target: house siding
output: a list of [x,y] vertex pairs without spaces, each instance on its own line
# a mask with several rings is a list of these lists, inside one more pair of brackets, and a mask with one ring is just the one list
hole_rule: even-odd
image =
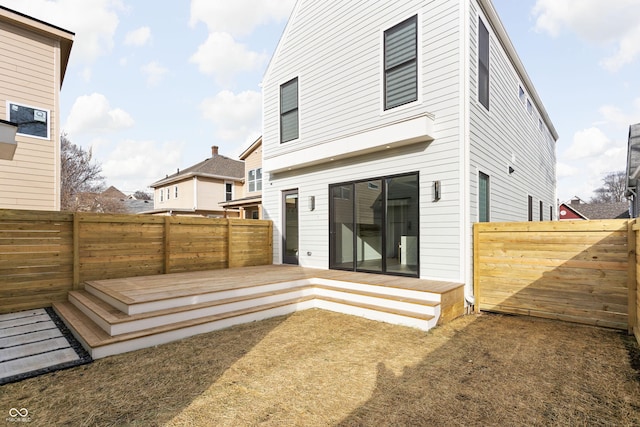
[[[263,135],[265,170],[269,160],[294,152],[304,161],[305,150],[368,132],[380,136],[376,129],[425,114],[436,118],[431,142],[424,141],[405,146],[293,170],[270,173],[263,183],[265,217],[274,221],[274,263],[281,263],[282,191],[298,188],[299,194],[299,262],[303,266],[328,268],[328,193],[330,184],[418,171],[420,182],[420,277],[460,281],[461,229],[459,158],[461,154],[459,94],[460,5],[457,0],[426,3],[419,1],[394,2],[374,1],[366,3],[344,2],[332,7],[320,7],[316,2],[300,1],[263,82],[264,106]],[[382,110],[382,32],[417,13],[419,28],[419,101],[387,111]],[[299,79],[300,139],[279,144],[279,86],[297,75]],[[433,202],[432,183],[437,180],[442,183],[442,200]],[[315,211],[308,208],[308,196],[315,196]]]
[[47,110],[49,110],[49,140],[20,135],[16,137],[17,147],[13,160],[0,160],[0,187],[2,191],[0,198],[0,208],[48,210],[60,210],[60,167],[59,116],[58,107],[60,80],[60,42],[0,20],[0,48],[2,52],[2,59],[0,63],[0,118],[7,120],[7,101]]
[[[255,149],[244,159],[245,163],[245,184],[242,188],[243,193],[237,193],[236,198],[242,197],[246,197],[255,196],[261,195],[262,191],[255,191],[251,192],[249,191],[248,176],[249,171],[262,167],[262,143]],[[265,181],[263,175],[263,187]]]
[[[478,173],[482,172],[490,176],[491,221],[528,221],[528,195],[533,197],[533,219],[540,220],[539,201],[543,202],[543,218],[549,220],[549,206],[555,206],[556,165],[555,141],[540,114],[544,109],[529,96],[532,88],[528,88],[512,63],[495,33],[494,29],[476,0],[472,0],[469,17],[470,57],[470,173],[471,191],[470,198],[472,223],[478,221]],[[478,72],[478,18],[483,20],[489,31],[490,43],[490,106],[488,111],[478,100],[477,84]],[[524,88],[526,97],[524,104],[519,97],[519,87]],[[527,112],[526,98],[533,104],[533,114]],[[509,174],[509,166],[515,170]]]

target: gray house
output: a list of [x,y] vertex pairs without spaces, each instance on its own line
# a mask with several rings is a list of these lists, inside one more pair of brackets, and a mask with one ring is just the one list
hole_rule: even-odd
[[263,205],[265,218],[274,220],[274,263],[292,263],[307,267],[356,271],[467,283],[467,293],[472,294],[472,224],[479,221],[518,221],[555,219],[556,181],[555,174],[557,133],[490,0],[443,0],[435,2],[412,0],[326,3],[308,0],[298,0],[263,80]]

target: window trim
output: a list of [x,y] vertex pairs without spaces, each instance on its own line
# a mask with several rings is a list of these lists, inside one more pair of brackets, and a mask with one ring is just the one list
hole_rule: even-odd
[[528,221],[531,222],[533,221],[533,198],[530,194],[528,197]]
[[11,120],[11,105],[15,105],[17,106],[46,112],[47,116],[46,125],[47,133],[46,137],[28,134],[29,133],[23,133],[18,130],[16,134],[20,136],[42,140],[51,140],[51,113],[50,109],[38,107],[31,105],[13,101],[7,100],[6,103],[6,120],[18,124],[18,128],[19,130],[20,123]]
[[[421,17],[419,13],[414,13],[409,16],[405,17],[391,25],[381,29],[380,34],[380,46],[381,80],[381,108],[382,112],[393,111],[398,109],[421,101],[421,51],[420,47],[421,33]],[[387,32],[401,26],[411,20],[415,20],[416,25],[415,46],[415,59],[410,61],[406,61],[400,64],[397,64],[389,70],[392,70],[411,61],[415,61],[416,79],[416,94],[415,99],[396,105],[389,107],[387,105],[387,77],[386,56],[386,42],[385,37]]]
[[[262,167],[252,169],[247,172],[247,176],[248,192],[257,192],[262,191]],[[255,177],[251,180],[251,175],[252,171]],[[260,178],[258,178],[258,171],[260,171]],[[253,184],[253,190],[250,188]]]
[[[490,210],[491,205],[490,200],[491,202],[490,191],[490,176],[480,171],[478,173],[478,222],[490,222],[491,220]],[[486,220],[484,221],[481,220],[481,205],[480,201],[482,196],[480,192],[480,183],[482,178],[486,178],[486,213],[485,211],[486,216]]]
[[[224,181],[224,193],[225,201],[229,201],[233,200],[234,196],[234,182],[232,181]],[[227,190],[227,185],[231,185],[231,190],[229,193]]]
[[[280,144],[286,143],[298,140],[300,139],[300,81],[299,76],[296,76],[283,83],[279,87],[279,110]],[[287,141],[283,140],[283,119],[282,121],[283,115],[296,111],[298,121],[297,132],[297,136],[294,138],[286,140]],[[295,81],[297,86],[296,101],[296,107],[291,109],[284,112],[282,110],[282,89],[286,86]]]

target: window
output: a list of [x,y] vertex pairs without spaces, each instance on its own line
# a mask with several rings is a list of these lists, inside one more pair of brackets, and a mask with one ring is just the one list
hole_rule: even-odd
[[530,99],[527,99],[527,110],[530,115],[533,113],[533,106]]
[[543,215],[543,203],[541,200],[539,203],[539,217],[540,221],[542,221],[544,220]]
[[17,134],[44,139],[50,139],[49,128],[49,119],[50,115],[49,110],[41,109],[27,106],[7,101],[7,117],[8,121],[18,124]]
[[528,196],[528,221],[533,221],[533,200],[532,196]]
[[479,174],[479,222],[490,222],[490,207],[489,176],[481,172]]
[[174,188],[175,192],[174,190],[174,196],[177,200],[178,196],[178,188],[177,184]]
[[171,199],[170,198],[170,188],[167,188],[167,200]]
[[415,101],[418,97],[417,37],[417,15],[389,29],[384,32],[384,109],[386,110]]
[[248,176],[249,192],[260,191],[262,190],[262,175],[261,168],[257,168],[249,171]]
[[280,129],[281,143],[291,141],[299,138],[299,124],[298,101],[298,79],[297,77],[280,86]]
[[550,206],[549,209],[549,220],[552,221],[553,221],[553,206]]
[[163,200],[163,196],[164,192],[163,189],[160,189],[160,202],[161,202],[165,201]]
[[489,58],[490,54],[489,41],[489,33],[481,18],[479,20],[479,29],[478,34],[479,43],[478,58],[478,96],[479,101],[485,108],[489,109]]
[[523,90],[522,86],[519,86],[519,99],[524,105],[526,97],[524,89]]
[[233,183],[226,182],[225,185],[225,201],[229,201],[233,199]]

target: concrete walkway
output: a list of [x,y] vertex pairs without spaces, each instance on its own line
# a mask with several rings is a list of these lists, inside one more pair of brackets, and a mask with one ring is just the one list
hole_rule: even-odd
[[64,325],[51,309],[36,309],[0,315],[0,385],[49,372],[90,362],[91,359],[68,331]]

